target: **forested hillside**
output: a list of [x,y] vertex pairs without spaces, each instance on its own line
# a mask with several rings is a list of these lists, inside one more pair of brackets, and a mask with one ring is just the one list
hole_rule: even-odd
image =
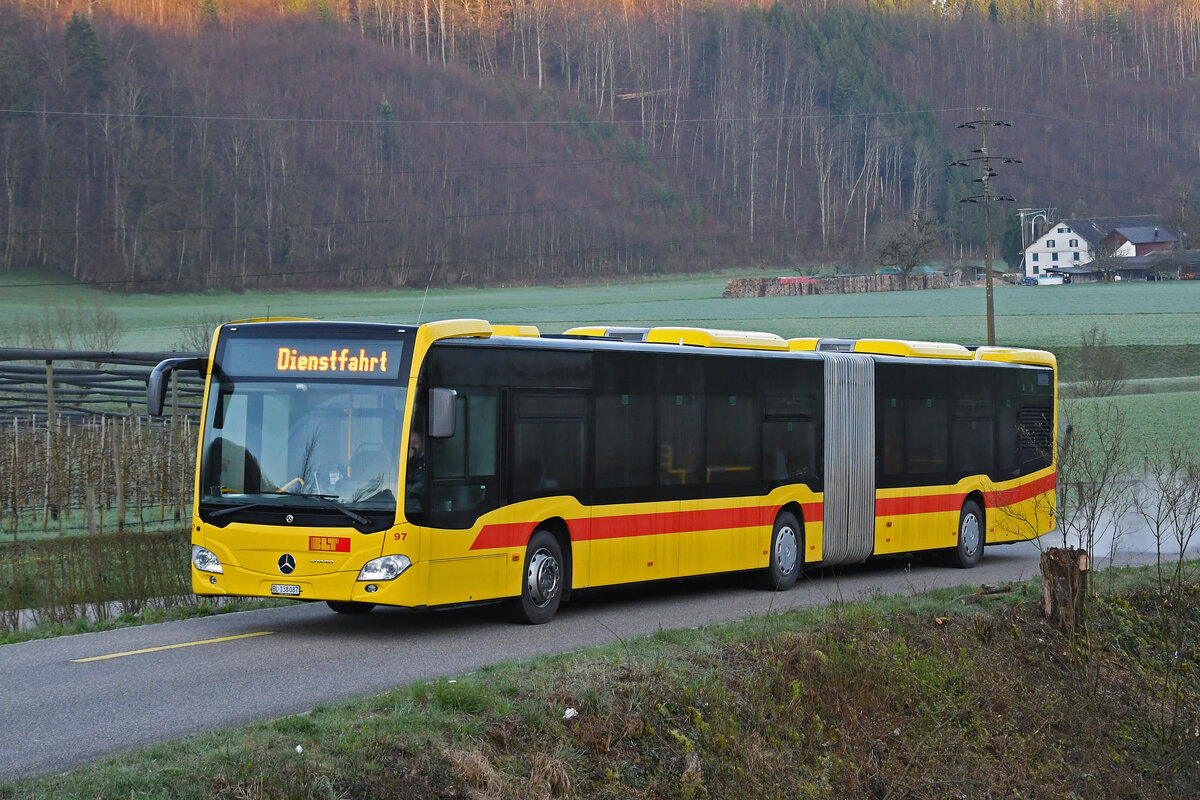
[[920,210],[941,223],[947,257],[982,256],[983,226],[980,206],[959,201],[981,193],[978,169],[946,167],[981,146],[982,130],[956,127],[986,114],[1013,126],[989,129],[989,153],[1023,161],[998,166],[991,191],[1016,199],[994,208],[995,237],[1011,249],[1016,208],[1054,206],[1063,215],[1161,213],[1200,234],[1200,4],[1195,0],[778,0],[32,0],[0,0],[0,270],[33,269],[134,291],[167,291],[215,286],[378,286],[549,281],[759,263],[782,271],[831,259],[869,265],[878,232]]

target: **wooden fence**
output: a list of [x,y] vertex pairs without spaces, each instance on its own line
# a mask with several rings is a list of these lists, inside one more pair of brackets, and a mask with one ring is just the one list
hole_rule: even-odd
[[[152,368],[163,359],[176,356],[195,357],[196,353],[78,351],[16,348],[0,348],[0,421],[35,417],[52,418],[59,415],[75,417],[106,416],[129,416],[145,413],[146,383]],[[175,413],[192,414],[198,413],[203,382],[195,373],[183,372],[173,374],[171,410]]]
[[815,278],[793,277],[732,279],[727,282],[723,297],[730,298],[772,297],[895,291],[909,289],[927,289],[946,288],[951,285],[946,275],[937,273],[915,273],[908,276],[907,280],[900,274],[886,274],[852,275]]

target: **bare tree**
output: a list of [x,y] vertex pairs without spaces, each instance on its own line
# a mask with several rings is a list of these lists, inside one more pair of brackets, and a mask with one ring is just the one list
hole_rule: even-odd
[[1129,440],[1124,410],[1110,402],[1098,398],[1080,402],[1069,408],[1059,449],[1057,469],[1057,526],[1064,547],[1082,548],[1094,562],[1096,544],[1106,538],[1109,542],[1109,557],[1114,556],[1120,534],[1120,519],[1129,506]]
[[[1136,512],[1144,521],[1156,543],[1156,559],[1160,591],[1178,597],[1182,591],[1187,552],[1200,528],[1200,460],[1186,444],[1174,442],[1146,457],[1146,480],[1136,488],[1133,500]],[[1169,548],[1173,561],[1169,574],[1164,574],[1164,548]]]
[[208,353],[215,329],[226,319],[223,315],[210,313],[197,313],[183,320],[181,325],[176,327],[177,335],[170,348],[178,352],[193,352]]
[[912,270],[928,259],[937,249],[943,239],[943,229],[926,210],[918,209],[912,213],[911,218],[907,223],[894,221],[885,225],[875,242],[874,255],[876,262],[883,267],[895,267],[900,271],[906,286]]
[[1200,243],[1200,197],[1190,183],[1185,183],[1173,187],[1172,194],[1174,201],[1172,211],[1167,218],[1168,223],[1179,232],[1181,243],[1184,248],[1189,248]]
[[1126,381],[1126,367],[1116,350],[1108,345],[1105,332],[1094,324],[1090,329],[1081,333],[1079,381],[1073,388],[1073,394],[1082,397],[1108,397],[1118,394],[1124,388]]
[[[1173,443],[1164,450],[1160,449],[1146,459],[1146,478],[1135,493],[1134,507],[1155,540],[1158,581],[1155,621],[1165,640],[1174,644],[1176,654],[1188,647],[1193,636],[1180,609],[1194,602],[1186,581],[1187,552],[1200,526],[1200,465],[1194,452],[1185,445]],[[1190,667],[1176,658],[1164,660],[1158,679],[1144,688],[1157,719],[1156,731],[1161,744],[1177,740],[1181,720],[1186,718],[1186,699],[1195,680]],[[1167,568],[1164,556],[1170,556],[1173,562]]]
[[46,307],[44,313],[26,323],[21,339],[24,346],[40,349],[54,349],[112,351],[120,340],[120,320],[114,312],[102,306],[87,308],[78,303],[73,307]]
[[820,220],[821,245],[823,249],[828,249],[832,224],[832,174],[835,164],[835,148],[832,141],[833,135],[831,128],[827,123],[814,125],[812,132],[812,144],[811,153],[817,176],[817,190]]
[[1126,465],[1127,447],[1124,415],[1118,407],[1100,400],[1091,400],[1071,408],[1058,449],[1055,512],[1062,546],[1044,549],[1041,559],[1044,610],[1051,624],[1074,634],[1085,620],[1089,593],[1088,576],[1094,565],[1097,544],[1107,536],[1109,544],[1108,561],[1113,561],[1119,539],[1121,520],[1128,508],[1129,496]]
[[1123,266],[1127,264],[1123,255],[1118,254],[1117,249],[1102,242],[1091,250],[1092,266],[1101,273],[1101,281],[1106,282],[1111,282]]

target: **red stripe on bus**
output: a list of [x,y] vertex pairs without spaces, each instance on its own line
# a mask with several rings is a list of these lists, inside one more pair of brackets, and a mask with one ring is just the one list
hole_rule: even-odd
[[[883,517],[945,512],[956,512],[961,509],[964,497],[958,494],[939,494],[922,496],[891,498],[878,498],[876,502],[876,517]],[[1009,489],[985,492],[985,503],[988,508],[995,508],[1013,505],[1028,500],[1055,489],[1056,485],[1056,474],[1052,473],[1037,480]]]
[[680,512],[668,512],[591,518],[571,521],[572,539],[577,540],[597,540],[638,536],[749,527],[768,525],[773,522],[776,511],[775,507],[751,507],[747,508],[727,508]]
[[888,498],[877,498],[875,506],[875,513],[877,517],[884,517],[952,511],[958,512],[962,506],[962,496],[951,494],[908,497]]
[[985,493],[986,504],[990,507],[999,507],[1011,505],[1033,498],[1056,489],[1056,473],[1051,473],[1035,481],[1010,489],[989,492]]
[[[666,512],[621,515],[567,520],[573,541],[591,541],[631,537],[762,526],[771,524],[777,511],[775,506],[725,508],[679,512]],[[883,517],[959,511],[964,497],[955,493],[923,496],[876,499],[875,516]],[[470,550],[511,548],[525,546],[534,529],[536,523],[522,522],[485,525],[471,545]],[[1056,488],[1056,474],[1052,473],[1037,480],[1013,488],[985,493],[985,504],[990,508],[1009,506],[1031,499]],[[803,507],[805,522],[823,522],[823,503],[805,503]]]
[[505,548],[524,546],[529,540],[536,523],[526,522],[521,523],[491,524],[483,526],[470,548],[471,550]]
[[[687,511],[621,515],[567,520],[572,540],[577,541],[590,541],[654,535],[763,526],[771,525],[778,510],[777,506],[756,506]],[[533,532],[534,523],[523,522],[485,525],[471,546],[471,550],[504,548],[524,546]],[[802,506],[806,522],[821,522],[823,518],[822,503],[807,503]]]

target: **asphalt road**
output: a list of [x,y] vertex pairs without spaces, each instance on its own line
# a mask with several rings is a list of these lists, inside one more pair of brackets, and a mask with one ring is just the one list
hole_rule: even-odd
[[499,606],[438,610],[378,609],[362,617],[337,616],[322,603],[240,613],[8,645],[0,651],[0,780],[56,772],[109,755],[228,726],[302,712],[317,705],[380,692],[417,680],[466,674],[485,665],[574,650],[667,629],[686,628],[879,593],[904,594],[941,586],[995,584],[1037,576],[1040,551],[1034,543],[989,547],[980,566],[967,572],[918,561],[890,560],[807,576],[795,590],[782,594],[750,589],[736,575],[576,593],[550,624],[534,627],[511,624]]

